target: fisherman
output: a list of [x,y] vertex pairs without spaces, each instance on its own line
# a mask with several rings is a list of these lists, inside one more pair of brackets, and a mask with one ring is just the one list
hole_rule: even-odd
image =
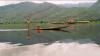
[[28,32],[27,30],[28,34],[28,39],[30,40],[32,36],[31,29],[31,20],[29,18],[26,20],[27,26]]
[[30,24],[31,22],[30,18],[29,20],[28,18],[26,21],[27,24]]

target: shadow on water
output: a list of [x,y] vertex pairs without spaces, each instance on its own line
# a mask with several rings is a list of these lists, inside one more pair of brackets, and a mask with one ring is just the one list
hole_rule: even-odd
[[[51,43],[57,41],[61,41],[62,43],[64,39],[64,42],[74,42],[72,40],[80,40],[78,41],[81,43],[86,43],[84,42],[88,43],[87,42],[89,43],[91,41],[90,40],[94,42],[98,44],[100,44],[100,32],[99,28],[100,30],[100,25],[96,25],[98,26],[95,25],[93,26],[92,26],[84,27],[86,26],[82,27],[78,27],[74,30],[72,30],[66,29],[68,30],[72,33],[69,33],[65,32],[67,33],[63,32],[57,32],[45,31],[41,33],[37,33],[33,31],[32,34],[32,39],[30,40],[27,39],[27,31],[17,31],[13,32],[15,31],[11,32],[0,32],[0,42],[11,42],[13,44],[17,43],[21,43],[25,45],[33,44],[40,43]],[[84,41],[83,42],[79,39],[88,39]],[[68,39],[73,39],[71,40]],[[88,40],[89,40],[88,42],[87,40]]]

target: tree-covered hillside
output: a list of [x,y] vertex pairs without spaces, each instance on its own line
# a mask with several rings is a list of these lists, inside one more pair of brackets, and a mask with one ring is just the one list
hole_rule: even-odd
[[3,6],[0,7],[0,22],[13,22],[17,21],[15,22],[25,21],[26,18],[29,17],[34,21],[35,20],[53,20],[57,19],[60,20],[64,20],[66,18],[67,19],[72,18],[80,20],[95,19],[99,19],[100,18],[99,14],[100,16],[100,13],[95,9],[91,7],[92,8],[78,7],[68,8],[59,6],[45,2],[46,3],[37,4],[30,2],[21,2],[23,3],[15,4],[14,4]]

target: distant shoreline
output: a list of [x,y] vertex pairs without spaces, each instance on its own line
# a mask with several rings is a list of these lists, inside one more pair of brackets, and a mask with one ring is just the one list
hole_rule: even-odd
[[0,29],[0,33],[2,31],[25,31],[29,29]]

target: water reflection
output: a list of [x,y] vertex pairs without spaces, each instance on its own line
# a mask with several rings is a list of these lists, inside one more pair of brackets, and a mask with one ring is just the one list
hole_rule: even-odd
[[32,31],[32,39],[30,40],[27,39],[28,35],[27,37],[27,30],[23,31],[3,31],[5,32],[1,31],[0,32],[0,42],[6,42],[17,43],[21,43],[26,45],[27,44],[43,43],[50,43],[48,42],[52,43],[51,42],[65,39],[71,39],[75,40],[82,39],[89,39],[99,44],[100,44],[100,43],[99,39],[100,40],[99,36],[100,38],[100,33],[99,28],[100,30],[100,25],[98,26],[99,25],[95,26],[96,25],[92,26],[84,27],[79,27],[74,30],[70,30],[71,33],[60,32],[52,31],[54,32],[50,31],[45,31],[41,33],[38,33],[34,31]]

